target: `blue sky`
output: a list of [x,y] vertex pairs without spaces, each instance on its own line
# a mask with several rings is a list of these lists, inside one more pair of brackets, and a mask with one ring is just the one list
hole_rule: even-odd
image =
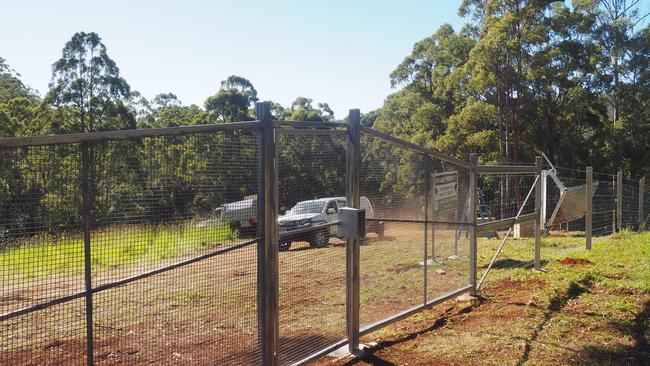
[[385,97],[391,92],[389,74],[410,51],[413,43],[431,34],[443,23],[451,23],[457,30],[464,21],[456,15],[460,1],[406,0],[349,1],[335,0],[321,1],[259,0],[237,1],[121,1],[33,1],[2,0],[3,20],[0,24],[0,54],[22,77],[23,81],[44,94],[51,76],[51,64],[59,57],[64,43],[77,31],[93,31],[99,34],[131,87],[150,99],[160,92],[173,92],[185,103],[202,105],[204,100],[218,90],[220,81],[233,74],[249,78],[263,100],[274,100],[287,107],[298,95],[313,98],[315,103],[326,102],[334,109],[337,118],[344,118],[349,108],[359,108],[364,112],[380,107]]

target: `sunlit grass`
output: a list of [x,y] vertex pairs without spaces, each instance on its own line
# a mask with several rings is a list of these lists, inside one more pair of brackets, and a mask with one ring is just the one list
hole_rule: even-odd
[[[135,262],[144,262],[176,257],[197,252],[210,247],[226,244],[234,238],[230,228],[224,224],[216,224],[198,228],[194,223],[181,223],[173,225],[141,226],[132,225],[112,227],[93,231],[91,235],[91,261],[93,269],[112,267]],[[55,274],[72,274],[84,271],[84,242],[82,233],[66,233],[57,237],[42,234],[5,247],[0,253],[1,271],[12,276],[32,277]]]
[[[639,233],[623,231],[614,235],[594,238],[592,250],[585,250],[585,237],[547,237],[542,240],[542,271],[533,271],[534,242],[533,238],[509,239],[480,292],[480,302],[449,302],[428,312],[421,313],[372,334],[370,339],[383,341],[387,347],[376,354],[377,358],[384,360],[388,363],[401,364],[403,360],[436,360],[440,363],[461,364],[474,364],[551,365],[560,364],[601,365],[636,364],[646,356],[648,313],[650,301],[650,232]],[[480,238],[479,243],[479,276],[488,264],[501,240]],[[567,258],[584,260],[580,265],[564,262]]]

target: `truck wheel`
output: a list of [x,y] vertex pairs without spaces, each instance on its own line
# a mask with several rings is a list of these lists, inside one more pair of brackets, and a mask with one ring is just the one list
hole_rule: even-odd
[[230,225],[232,236],[232,237],[236,239],[240,237],[240,223],[238,222],[234,222],[230,224]]
[[314,248],[321,247],[322,247],[328,244],[329,240],[328,234],[324,231],[319,231],[314,235],[310,241],[310,246]]

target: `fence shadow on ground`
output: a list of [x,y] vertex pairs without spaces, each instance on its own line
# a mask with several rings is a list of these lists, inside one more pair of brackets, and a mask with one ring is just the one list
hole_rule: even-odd
[[646,365],[650,364],[650,345],[647,338],[650,334],[647,333],[650,326],[650,299],[644,303],[643,310],[638,313],[630,322],[619,322],[613,321],[608,323],[623,333],[630,336],[634,341],[633,345],[626,347],[608,348],[605,346],[589,346],[580,350],[581,359],[590,364],[600,364],[605,363],[633,365]]
[[[508,258],[503,258],[505,259],[500,259],[495,262],[492,267],[494,269],[509,269],[523,267],[531,267],[535,264],[532,260],[528,261],[519,260]],[[541,260],[541,267],[545,266],[548,262],[548,260]],[[487,264],[478,268],[487,269]]]
[[397,364],[385,360],[375,355],[375,353],[383,349],[389,348],[402,343],[416,339],[420,336],[446,326],[451,318],[469,313],[479,306],[483,304],[485,298],[479,297],[477,302],[473,302],[457,311],[452,313],[451,308],[445,311],[443,315],[435,320],[434,323],[424,328],[409,333],[397,338],[380,342],[370,350],[366,350],[364,355],[360,358],[354,358],[345,363],[343,366],[349,366],[356,365],[362,362],[375,366],[393,366]]
[[553,317],[553,316],[564,308],[570,300],[580,297],[583,293],[587,293],[592,285],[594,279],[592,275],[588,274],[578,281],[572,282],[564,293],[554,297],[550,301],[549,305],[543,319],[534,330],[530,338],[526,340],[523,354],[517,365],[524,365],[528,361],[533,343],[535,343],[539,337],[539,334]]

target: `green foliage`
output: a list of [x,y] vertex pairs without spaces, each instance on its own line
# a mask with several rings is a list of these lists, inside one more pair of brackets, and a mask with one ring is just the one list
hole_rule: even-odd
[[225,80],[221,82],[221,88],[216,94],[208,98],[205,102],[205,108],[209,115],[211,120],[217,123],[244,121],[253,119],[249,115],[249,109],[253,103],[257,101],[257,92],[249,80],[239,76],[232,75]]
[[[345,190],[344,184],[345,176],[345,139],[329,136],[279,136],[278,140],[279,170],[279,205],[289,208],[294,205],[297,201],[332,196],[344,196]],[[287,110],[278,104],[272,105],[272,111],[278,120],[311,122],[333,122],[334,116],[327,103],[318,103],[316,107],[312,106],[313,100],[305,97],[298,97]]]
[[272,112],[275,118],[279,120],[294,121],[330,122],[334,122],[334,114],[333,112],[327,103],[318,103],[316,107],[312,106],[313,100],[309,98],[299,96],[291,105],[291,107],[286,109],[276,103],[272,104]]
[[[458,32],[445,23],[429,37],[415,43],[412,50],[389,76],[392,86],[402,88],[387,97],[382,108],[363,114],[361,123],[423,146],[466,159],[471,152],[479,152],[482,162],[529,161],[544,151],[558,165],[581,167],[592,164],[595,170],[612,171],[620,166],[632,177],[650,174],[650,103],[650,28],[636,29],[636,21],[642,17],[634,8],[621,7],[621,0],[540,1],[464,0],[459,10],[469,23]],[[78,32],[65,45],[60,59],[53,64],[52,83],[44,100],[20,80],[20,76],[0,57],[0,136],[24,136],[123,129],[171,127],[253,120],[258,93],[248,78],[229,75],[203,106],[185,105],[172,93],[161,93],[149,101],[127,85],[97,33]],[[155,222],[207,213],[222,204],[255,193],[255,169],[240,169],[257,158],[254,133],[236,131],[189,138],[176,137],[94,145],[91,150],[90,189],[96,226],[108,225],[111,221],[148,219]],[[34,224],[56,233],[80,227],[79,169],[81,152],[75,147],[20,149],[1,156],[3,169],[0,173],[0,222],[11,223],[16,236],[26,235]],[[281,137],[279,147],[282,164],[280,199],[282,206],[295,204],[294,186],[304,187],[303,198],[340,194],[344,191],[345,139],[320,137]],[[422,158],[370,139],[364,142],[365,185],[388,202],[419,196],[414,188],[422,184]],[[329,105],[300,96],[287,108],[272,102],[272,118],[291,121],[334,122],[335,116]]]
[[471,152],[478,152],[483,162],[512,161],[531,161],[543,151],[558,165],[578,167],[592,165],[596,170],[613,171],[622,166],[629,175],[635,177],[650,174],[646,139],[650,118],[646,104],[649,99],[648,67],[650,63],[650,28],[638,29],[638,20],[643,18],[636,6],[619,0],[595,1],[542,1],[464,0],[458,11],[469,23],[458,33],[449,25],[442,25],[433,35],[415,43],[413,50],[390,74],[392,85],[404,87],[388,97],[383,107],[374,113],[373,126],[418,144],[438,149],[463,159]]
[[61,132],[84,132],[131,128],[135,128],[135,120],[128,109],[123,104],[130,94],[130,88],[126,81],[119,76],[119,69],[113,60],[108,56],[106,47],[96,33],[78,32],[65,45],[62,52],[62,57],[53,64],[53,73],[49,91],[45,101],[57,107],[66,106],[70,108],[70,115],[76,121],[65,126],[69,129]]

